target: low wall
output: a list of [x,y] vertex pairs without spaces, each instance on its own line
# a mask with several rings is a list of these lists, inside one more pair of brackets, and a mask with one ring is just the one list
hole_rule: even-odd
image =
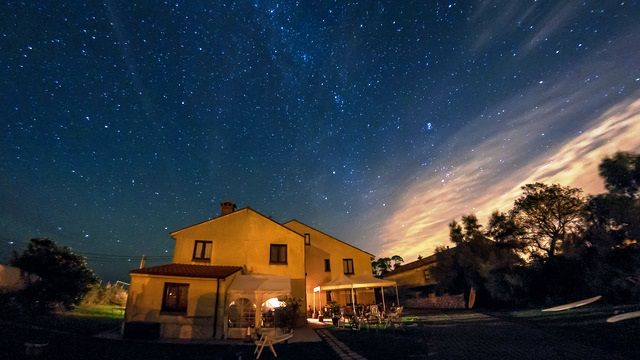
[[428,308],[451,309],[462,309],[466,308],[465,303],[464,294],[460,294],[458,295],[445,295],[434,297],[420,298],[416,298],[406,299],[405,302],[406,306],[412,308]]

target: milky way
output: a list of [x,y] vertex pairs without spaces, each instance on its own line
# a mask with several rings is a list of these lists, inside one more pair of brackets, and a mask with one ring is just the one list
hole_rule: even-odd
[[508,209],[522,184],[533,181],[557,182],[581,187],[592,193],[603,190],[596,173],[599,159],[618,150],[640,150],[640,46],[640,5],[637,1],[533,2],[306,2],[244,1],[212,3],[116,1],[65,4],[33,1],[0,4],[0,111],[3,140],[0,149],[0,252],[4,261],[32,237],[47,236],[88,256],[91,264],[103,278],[124,279],[143,253],[154,263],[167,262],[174,245],[167,232],[217,215],[219,201],[234,200],[239,207],[250,206],[279,221],[296,218],[373,253],[386,256],[398,254],[410,261],[446,242],[448,221],[474,211],[484,220],[494,208]]

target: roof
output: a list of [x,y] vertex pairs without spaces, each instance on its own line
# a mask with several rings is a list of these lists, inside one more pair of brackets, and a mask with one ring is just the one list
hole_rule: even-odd
[[[355,246],[337,238],[328,234],[327,233],[302,222],[296,219],[292,219],[282,224],[286,227],[288,223],[296,222],[307,227],[316,231],[332,239],[342,243],[362,252],[363,252],[371,256],[371,257],[375,257],[375,255],[359,248]],[[292,231],[296,231],[294,230],[292,229]]]
[[401,266],[383,275],[383,278],[388,276],[397,274],[405,272],[416,269],[420,267],[428,265],[436,262],[436,254],[434,254],[429,256]]
[[377,278],[367,274],[363,275],[351,276],[341,274],[337,278],[315,288],[314,292],[330,290],[365,288],[383,287],[396,286],[396,282]]
[[201,265],[183,264],[173,263],[164,265],[132,270],[129,274],[142,274],[164,276],[172,276],[185,277],[202,278],[223,279],[242,269],[242,267],[234,266],[221,266]]
[[245,213],[250,211],[264,218],[285,229],[297,235],[303,236],[302,235],[285,226],[281,224],[269,217],[261,213],[250,207],[245,207],[234,211],[228,214],[209,219],[184,227],[178,229],[170,232],[170,236],[175,239],[174,235],[184,230],[197,226],[210,222],[214,222],[222,218],[227,217],[233,216],[241,213]]
[[288,276],[268,275],[259,274],[241,275],[236,276],[228,288],[228,292],[232,297],[245,297],[255,299],[257,303],[262,303],[268,299],[283,296],[291,295],[291,280]]

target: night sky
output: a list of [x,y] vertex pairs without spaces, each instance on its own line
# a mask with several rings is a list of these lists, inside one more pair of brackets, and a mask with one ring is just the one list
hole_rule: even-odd
[[145,253],[151,265],[169,262],[174,243],[168,232],[218,215],[220,201],[233,200],[240,207],[249,206],[281,222],[296,218],[379,256],[401,255],[408,261],[431,254],[436,246],[447,242],[447,222],[474,211],[484,223],[493,208],[509,209],[522,184],[538,180],[582,187],[588,194],[603,191],[596,167],[601,158],[618,150],[640,151],[640,3],[636,1],[490,1],[482,2],[224,1],[108,1],[104,2],[10,1],[0,5],[0,260],[7,261],[12,250],[22,250],[31,237],[49,237],[89,257],[90,264],[103,279],[128,281],[128,273]]

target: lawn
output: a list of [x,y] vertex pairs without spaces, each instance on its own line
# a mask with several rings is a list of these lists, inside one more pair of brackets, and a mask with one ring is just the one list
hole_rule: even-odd
[[558,313],[543,313],[539,309],[484,313],[468,310],[425,310],[407,309],[405,320],[418,325],[405,326],[404,330],[366,330],[354,331],[332,328],[332,334],[362,356],[371,359],[392,359],[397,358],[420,359],[541,359],[638,359],[638,350],[635,341],[640,333],[640,321],[636,319],[613,324],[606,323],[606,319],[615,312],[636,310],[639,306],[616,307],[606,306],[591,306]]
[[541,329],[555,336],[566,338],[601,349],[608,352],[637,359],[639,353],[636,340],[640,334],[640,319],[634,319],[613,323],[607,323],[606,319],[614,314],[640,310],[640,305],[615,306],[597,304],[559,312],[543,312],[538,309],[492,313],[492,315],[511,321],[522,323]]
[[[237,359],[240,354],[244,360],[252,357],[253,346],[240,343],[236,345],[182,344],[139,341],[128,341],[94,338],[94,334],[119,328],[122,320],[121,311],[108,306],[82,306],[73,311],[61,314],[16,319],[6,314],[0,316],[0,359],[17,359],[30,358],[25,355],[25,342],[43,341],[49,343],[42,358],[67,360],[108,359],[181,359],[198,360]],[[279,359],[329,359],[335,357],[335,353],[324,343],[294,343],[276,345]],[[273,359],[272,353],[265,353],[262,358]]]
[[340,329],[336,329],[332,330],[332,334],[339,340],[345,343],[354,351],[368,359],[426,359],[428,354],[428,337],[429,332],[418,324],[417,326],[407,327],[403,330],[394,330],[390,329],[380,330],[365,330],[355,331]]

